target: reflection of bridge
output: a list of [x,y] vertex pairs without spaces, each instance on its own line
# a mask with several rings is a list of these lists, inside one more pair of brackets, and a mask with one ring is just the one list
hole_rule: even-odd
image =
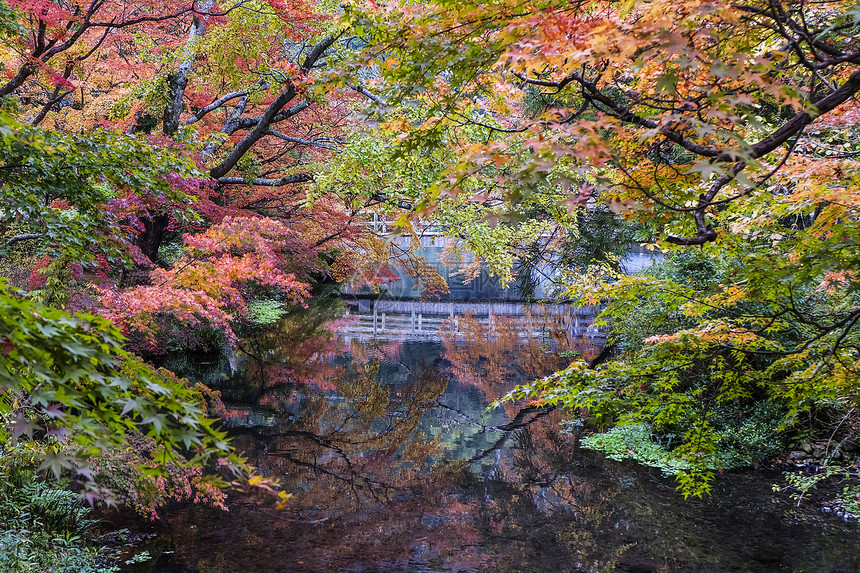
[[[440,330],[444,323],[445,328],[452,329],[454,335],[460,337],[464,335],[459,329],[459,318],[467,315],[492,328],[497,317],[536,317],[551,316],[566,329],[572,338],[585,337],[599,344],[605,342],[605,334],[591,325],[599,309],[593,306],[577,307],[567,304],[531,304],[497,301],[460,301],[426,302],[405,300],[363,299],[347,300],[348,315],[354,319],[345,327],[339,330],[340,337],[346,340],[442,341]],[[542,327],[531,333],[523,331],[520,336],[534,335],[540,337],[544,331]]]

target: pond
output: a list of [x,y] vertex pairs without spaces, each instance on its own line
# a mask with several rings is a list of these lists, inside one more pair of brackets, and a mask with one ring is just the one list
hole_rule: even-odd
[[309,309],[291,313],[274,328],[248,336],[234,365],[175,357],[168,366],[221,390],[234,443],[266,475],[276,477],[293,496],[285,509],[276,510],[271,498],[255,493],[231,491],[228,512],[202,506],[176,507],[151,526],[157,535],[147,548],[154,558],[136,570],[157,572],[452,571],[619,572],[848,572],[860,570],[856,526],[771,490],[782,478],[778,472],[748,471],[719,475],[712,495],[705,500],[683,500],[672,479],[634,464],[612,462],[579,447],[579,436],[564,424],[565,414],[517,404],[487,408],[514,386],[564,367],[573,355],[594,356],[597,350],[590,339],[575,335],[560,315],[498,316],[492,323],[464,314],[440,322],[438,339],[373,340],[371,336],[341,336],[355,319],[339,299],[322,299]]

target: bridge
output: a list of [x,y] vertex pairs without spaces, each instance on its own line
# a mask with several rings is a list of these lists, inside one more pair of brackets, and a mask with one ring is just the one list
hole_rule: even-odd
[[[570,304],[542,304],[499,301],[448,301],[432,302],[426,301],[355,298],[346,300],[348,311],[347,316],[354,319],[338,332],[340,337],[348,342],[352,340],[415,341],[441,342],[443,338],[441,329],[446,329],[445,335],[461,338],[466,334],[460,330],[460,319],[467,316],[484,324],[492,329],[500,317],[552,317],[557,325],[561,325],[571,338],[585,337],[600,345],[605,342],[605,332],[591,326],[600,309],[595,306],[576,307]],[[519,335],[540,337],[546,333],[546,326],[542,326],[538,325],[533,331],[523,329]]]

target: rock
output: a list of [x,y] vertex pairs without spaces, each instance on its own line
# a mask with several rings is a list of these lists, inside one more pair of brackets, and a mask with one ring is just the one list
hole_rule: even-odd
[[438,527],[452,520],[451,518],[446,516],[430,514],[424,514],[421,519],[422,524],[429,527]]
[[778,563],[782,560],[783,554],[782,550],[777,547],[766,547],[757,549],[755,553],[750,555],[750,558],[761,563],[770,563],[774,564]]
[[815,448],[812,453],[813,458],[817,460],[820,459],[824,458],[825,454],[825,450],[821,448]]
[[795,450],[796,451],[791,451],[788,456],[789,461],[790,460],[802,460],[808,458],[807,453],[803,451],[799,451]]

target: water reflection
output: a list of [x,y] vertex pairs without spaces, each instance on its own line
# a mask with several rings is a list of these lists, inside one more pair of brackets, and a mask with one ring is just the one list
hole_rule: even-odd
[[488,412],[486,406],[518,383],[561,369],[575,352],[589,358],[597,351],[554,317],[530,316],[487,322],[457,316],[459,336],[443,336],[443,343],[413,342],[362,343],[337,336],[345,326],[339,304],[329,303],[287,316],[277,329],[247,336],[234,375],[221,376],[225,365],[205,364],[196,373],[222,391],[235,441],[267,475],[277,476],[295,497],[285,511],[274,511],[269,500],[241,492],[231,496],[229,513],[202,507],[177,508],[160,523],[159,557],[149,571],[297,571],[586,571],[590,572],[857,571],[860,564],[852,549],[856,530],[828,516],[795,510],[787,500],[774,498],[769,485],[777,476],[739,474],[721,480],[713,497],[704,501],[685,501],[675,494],[673,482],[635,466],[604,462],[599,456],[577,449],[576,436],[562,432],[561,413],[531,410],[516,433],[501,432],[529,406],[511,405]]

